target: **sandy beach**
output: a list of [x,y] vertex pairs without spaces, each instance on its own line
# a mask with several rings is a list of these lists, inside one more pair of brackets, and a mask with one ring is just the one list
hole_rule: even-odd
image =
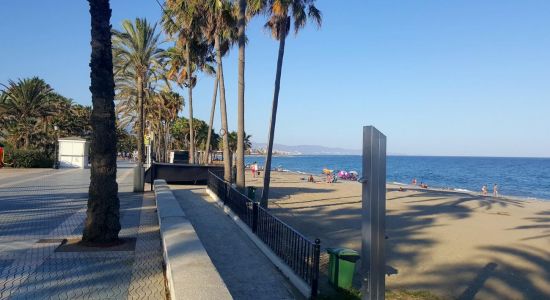
[[[389,184],[387,196],[387,258],[388,272],[393,274],[386,277],[388,289],[427,290],[445,299],[550,299],[550,201],[484,197],[473,193],[424,189],[405,186],[405,191],[398,191],[399,186]],[[308,183],[304,175],[291,173],[273,172],[269,207],[281,218],[311,238],[321,238],[323,247],[347,247],[360,251],[360,241],[361,183],[342,181],[332,184],[324,183],[324,177],[316,176],[317,183]],[[247,184],[260,187],[264,178],[252,178],[247,172]]]

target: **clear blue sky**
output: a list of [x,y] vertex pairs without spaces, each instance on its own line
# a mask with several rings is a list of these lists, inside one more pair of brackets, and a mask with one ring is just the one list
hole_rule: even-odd
[[[313,25],[288,39],[283,69],[276,142],[289,145],[312,144],[360,149],[361,145],[362,125],[375,125],[388,136],[388,150],[393,153],[431,155],[550,156],[550,0],[507,1],[503,0],[411,1],[318,0],[317,5],[324,14],[323,27],[318,31]],[[90,104],[89,81],[89,16],[87,0],[0,0],[0,81],[37,75],[43,78],[62,94],[82,104]],[[266,21],[260,16],[249,24],[246,69],[246,129],[256,142],[266,142],[278,45],[261,27]],[[112,0],[112,24],[117,29],[123,19],[140,17],[158,21],[160,9],[154,0]],[[225,60],[225,73],[229,110],[230,129],[236,129],[237,68],[236,49]],[[201,76],[194,94],[194,110],[197,117],[207,120],[210,108],[213,78]],[[218,111],[215,125],[219,129],[219,115]]]

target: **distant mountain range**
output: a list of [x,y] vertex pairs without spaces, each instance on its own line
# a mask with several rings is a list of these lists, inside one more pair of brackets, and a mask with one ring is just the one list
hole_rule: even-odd
[[[333,147],[327,147],[315,145],[301,145],[293,146],[278,144],[274,144],[274,154],[287,155],[360,155],[362,152],[358,149],[348,149]],[[264,154],[267,147],[267,143],[252,143],[252,153],[259,154]]]

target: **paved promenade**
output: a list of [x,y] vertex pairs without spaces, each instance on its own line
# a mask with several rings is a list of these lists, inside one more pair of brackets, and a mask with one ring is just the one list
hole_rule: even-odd
[[172,185],[170,187],[185,213],[191,222],[217,270],[221,276],[234,299],[300,299],[301,295],[293,287],[236,224],[206,195],[204,186],[190,186]]
[[131,251],[69,252],[54,252],[62,239],[77,239],[81,237],[86,212],[87,194],[89,182],[89,170],[69,169],[0,169],[0,299],[165,299],[164,278],[162,267],[162,256],[153,193],[137,194],[132,193],[132,165],[120,161],[118,171],[119,195],[121,203],[121,227],[120,238],[136,238],[135,250]]

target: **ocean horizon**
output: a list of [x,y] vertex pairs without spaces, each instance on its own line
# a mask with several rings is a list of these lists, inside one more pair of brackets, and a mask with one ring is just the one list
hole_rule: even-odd
[[[431,188],[437,188],[468,192],[480,192],[483,185],[486,185],[490,195],[494,184],[498,185],[499,195],[550,201],[550,158],[542,157],[497,157],[475,156],[431,156],[409,155],[387,155],[387,183],[410,184],[415,177],[418,184],[425,183]],[[354,171],[361,173],[362,165],[361,155],[291,155],[289,156],[274,156],[272,162],[272,169],[279,168],[286,171],[317,175],[321,174],[323,169]],[[245,163],[249,164],[255,161],[260,165],[264,166],[265,156],[257,155],[250,155],[245,157]]]

